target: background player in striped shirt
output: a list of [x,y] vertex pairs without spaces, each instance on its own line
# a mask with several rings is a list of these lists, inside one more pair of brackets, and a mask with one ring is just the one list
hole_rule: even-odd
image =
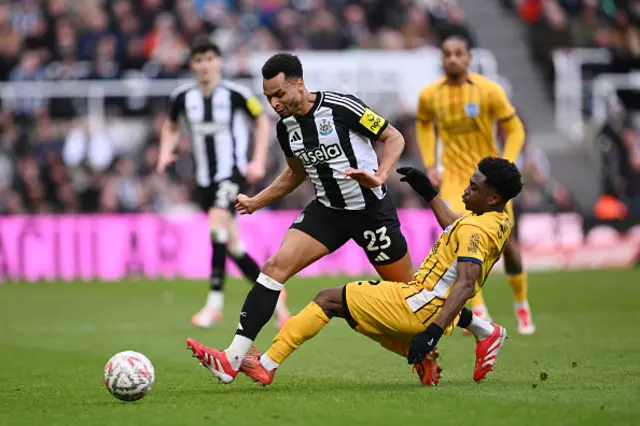
[[506,330],[472,314],[464,305],[481,288],[493,266],[501,256],[512,230],[511,220],[505,210],[506,203],[522,190],[521,176],[515,164],[497,157],[487,157],[478,163],[478,169],[471,177],[462,197],[464,206],[472,213],[460,218],[446,206],[425,174],[413,168],[398,169],[404,180],[429,202],[438,221],[444,230],[410,283],[362,281],[324,290],[280,331],[266,354],[249,356],[242,363],[241,371],[264,386],[271,383],[280,364],[302,344],[313,337],[334,317],[344,318],[354,329],[378,342],[384,347],[404,357],[415,366],[424,385],[436,385],[440,378],[439,364],[432,354],[442,334],[450,335],[457,325],[472,331],[476,338],[476,360],[473,377],[475,381],[481,380],[491,371],[506,337]]
[[[457,214],[463,214],[466,208],[458,196],[467,184],[468,176],[473,172],[476,163],[485,156],[499,155],[494,138],[496,122],[500,122],[507,135],[502,156],[506,159],[515,163],[523,146],[525,135],[523,126],[514,108],[499,85],[483,76],[468,71],[471,58],[468,44],[465,40],[455,37],[450,37],[442,43],[443,64],[445,76],[424,88],[420,94],[417,116],[417,135],[425,166],[431,181],[440,186],[440,195]],[[513,290],[515,302],[514,306],[519,332],[523,334],[533,334],[535,330],[527,297],[527,278],[522,263],[520,252],[516,242],[512,236],[503,255],[508,281]],[[481,292],[479,290],[471,301],[474,314],[491,320]],[[436,168],[436,133],[442,144],[442,162],[444,166],[444,173],[441,177]],[[514,221],[512,204],[508,203],[507,212]]]
[[[381,278],[391,281],[409,282],[412,278],[413,268],[394,205],[386,192],[385,183],[404,149],[404,138],[392,125],[353,96],[327,92],[309,92],[304,84],[302,65],[295,55],[280,53],[270,58],[263,66],[263,91],[271,105],[281,118],[276,127],[278,140],[286,157],[287,167],[271,185],[254,197],[239,194],[237,206],[240,213],[252,213],[287,195],[308,179],[314,186],[316,197],[287,231],[279,251],[266,262],[258,279],[259,285],[254,286],[245,300],[235,338],[227,350],[221,351],[207,347],[192,339],[187,339],[187,345],[202,364],[224,383],[233,381],[239,370],[242,360],[273,311],[279,293],[288,279],[312,263],[337,249],[352,239],[361,246]],[[379,162],[373,146],[376,141],[384,142],[384,150]]]
[[[235,198],[247,183],[254,184],[264,177],[269,133],[269,125],[260,103],[245,87],[223,80],[221,74],[222,60],[219,48],[206,37],[194,39],[191,49],[190,65],[198,84],[190,84],[177,88],[170,97],[169,116],[162,129],[157,170],[160,174],[175,160],[173,151],[179,135],[180,120],[184,121],[190,132],[195,164],[195,172],[200,206],[207,214],[209,223],[212,249],[210,289],[205,306],[192,317],[192,324],[207,328],[220,319],[223,307],[223,288],[227,253],[251,282],[255,283],[260,272],[259,266],[246,252],[240,240],[235,214]],[[283,294],[276,312],[281,327],[291,316],[285,307]],[[251,126],[254,134],[254,146],[251,161],[247,162],[248,149],[250,144]]]

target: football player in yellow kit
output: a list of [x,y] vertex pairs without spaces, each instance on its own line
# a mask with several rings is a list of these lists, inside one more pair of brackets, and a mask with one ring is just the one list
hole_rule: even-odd
[[[456,214],[465,214],[465,207],[459,196],[467,184],[468,177],[475,169],[477,162],[487,156],[499,156],[494,137],[495,124],[499,122],[507,135],[501,156],[515,163],[525,141],[524,127],[514,108],[502,89],[498,84],[481,75],[469,71],[471,56],[466,40],[453,36],[446,39],[441,46],[445,76],[424,88],[420,94],[416,126],[419,146],[428,175],[436,186],[440,185],[440,196]],[[507,245],[504,256],[505,269],[508,281],[514,292],[514,307],[519,333],[527,335],[535,332],[527,296],[527,275],[523,268],[520,251],[513,237]],[[478,291],[471,301],[473,313],[491,321],[482,292]],[[445,171],[442,176],[436,171],[436,133],[442,144],[442,162]],[[513,210],[510,202],[505,208],[514,224]]]
[[[413,189],[428,201],[440,225],[444,230],[417,272],[412,282],[367,281],[353,282],[344,286],[322,290],[311,303],[289,321],[275,338],[272,345],[264,355],[255,353],[243,359],[240,371],[263,385],[271,384],[277,368],[302,344],[313,337],[334,317],[344,318],[355,330],[378,342],[384,347],[406,358],[416,369],[423,385],[436,385],[441,377],[435,349],[442,334],[450,335],[456,326],[469,330],[476,338],[476,358],[473,380],[481,381],[493,367],[506,338],[506,329],[474,315],[465,306],[468,300],[481,289],[490,271],[503,252],[511,233],[512,222],[505,210],[506,203],[522,190],[521,176],[516,166],[508,160],[495,157],[486,157],[479,164],[462,196],[465,207],[473,213],[460,217],[456,216],[445,204],[426,175],[417,169],[405,168],[397,170]],[[205,353],[210,349],[196,342],[196,350]]]

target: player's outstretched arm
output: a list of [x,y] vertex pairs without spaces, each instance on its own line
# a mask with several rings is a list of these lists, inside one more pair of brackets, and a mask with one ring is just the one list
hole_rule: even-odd
[[481,271],[481,263],[475,259],[465,260],[458,258],[458,277],[452,288],[450,293],[445,302],[442,309],[434,322],[437,325],[443,330],[447,328],[453,321],[468,301],[473,295],[475,283]]
[[287,157],[287,166],[275,180],[267,187],[255,196],[250,198],[243,194],[239,194],[236,201],[236,209],[241,214],[250,214],[265,207],[289,194],[299,186],[306,180],[306,173],[300,160],[295,157]]
[[440,226],[445,229],[450,225],[461,216],[455,214],[445,203],[439,196],[434,197],[429,203],[429,204]]
[[429,203],[436,218],[443,230],[453,223],[459,216],[452,212],[438,195],[437,191],[427,175],[421,171],[411,167],[406,167],[396,170],[404,176],[400,181],[409,183],[410,186]]
[[425,331],[416,334],[412,340],[407,358],[410,364],[420,364],[435,348],[440,338],[444,333],[444,331],[460,313],[463,307],[472,296],[475,282],[480,272],[480,264],[473,259],[469,261],[464,261],[458,258],[458,276],[449,295],[435,321],[428,326]]

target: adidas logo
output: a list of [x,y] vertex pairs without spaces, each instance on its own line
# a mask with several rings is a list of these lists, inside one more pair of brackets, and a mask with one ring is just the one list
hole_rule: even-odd
[[375,257],[374,261],[379,262],[386,261],[390,259],[384,252],[380,252],[376,258]]
[[290,137],[290,142],[298,142],[302,140],[302,137],[299,131],[297,130],[293,132],[293,133]]

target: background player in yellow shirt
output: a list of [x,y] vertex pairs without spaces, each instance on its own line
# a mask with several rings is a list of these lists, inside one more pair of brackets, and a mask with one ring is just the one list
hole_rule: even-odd
[[[475,169],[476,163],[486,156],[500,156],[494,140],[496,122],[500,122],[507,135],[502,156],[515,164],[523,146],[525,137],[523,125],[514,108],[499,85],[485,77],[469,71],[471,56],[466,40],[453,36],[446,39],[442,45],[444,77],[424,88],[420,93],[417,117],[417,136],[427,173],[433,183],[440,186],[440,196],[456,214],[465,214],[465,207],[459,196],[467,184],[468,177]],[[530,335],[535,332],[527,296],[527,277],[523,267],[520,252],[515,239],[511,237],[505,250],[504,261],[507,279],[513,290],[515,301],[514,308],[520,334]],[[481,290],[471,301],[473,313],[491,321]],[[444,172],[441,177],[436,168],[436,132],[442,143],[442,160]],[[513,209],[510,202],[506,210],[514,223]]]
[[[478,164],[478,169],[472,176],[462,198],[465,207],[473,213],[459,218],[445,204],[425,174],[413,168],[398,169],[406,182],[429,202],[444,231],[416,273],[413,282],[363,281],[350,283],[345,286],[322,290],[311,303],[289,321],[275,338],[272,345],[264,355],[257,354],[243,358],[240,371],[263,385],[271,384],[278,366],[303,343],[312,338],[334,317],[344,318],[357,331],[377,341],[384,347],[404,357],[415,366],[424,385],[436,385],[440,377],[440,369],[433,353],[439,339],[443,334],[450,335],[456,325],[467,329],[476,336],[476,361],[473,378],[477,381],[482,380],[491,369],[506,338],[506,330],[474,315],[463,305],[481,289],[492,267],[500,257],[511,234],[512,223],[505,211],[506,203],[522,190],[521,176],[515,164],[497,157],[487,157]],[[206,359],[210,349],[196,341],[188,338],[187,343],[200,359]]]

